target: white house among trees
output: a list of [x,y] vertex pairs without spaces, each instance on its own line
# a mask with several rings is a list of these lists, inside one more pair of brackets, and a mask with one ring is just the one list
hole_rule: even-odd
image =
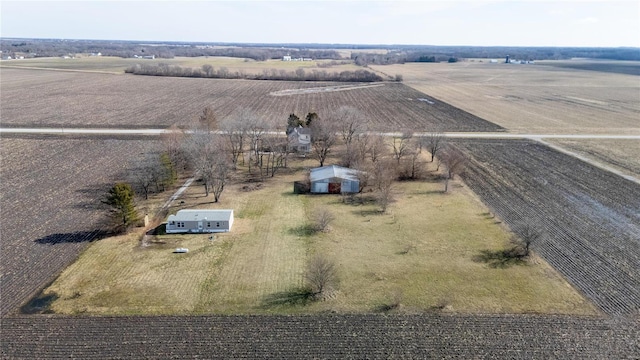
[[189,209],[179,210],[175,215],[169,215],[167,222],[166,229],[166,233],[205,233],[226,232],[230,232],[234,219],[233,210]]
[[288,136],[290,148],[300,153],[309,153],[311,150],[311,129],[307,128],[299,127],[294,127]]

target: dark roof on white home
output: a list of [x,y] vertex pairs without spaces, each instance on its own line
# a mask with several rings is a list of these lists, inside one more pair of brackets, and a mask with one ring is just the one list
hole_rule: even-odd
[[338,166],[334,165],[327,166],[311,169],[310,174],[310,181],[313,182],[331,178],[337,178],[355,181],[359,180],[357,176],[358,171],[353,169]]
[[171,215],[168,217],[168,221],[197,221],[201,220],[210,221],[229,221],[233,215],[233,210],[221,210],[199,209],[184,209],[178,211],[175,215]]

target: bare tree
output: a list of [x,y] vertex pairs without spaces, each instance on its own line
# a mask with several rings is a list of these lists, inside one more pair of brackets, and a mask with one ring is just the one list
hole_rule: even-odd
[[412,132],[408,131],[404,131],[400,136],[393,136],[392,148],[394,157],[399,164],[401,160],[408,152],[409,150],[409,144],[413,136]]
[[129,181],[135,190],[141,191],[144,196],[147,201],[153,182],[154,163],[155,159],[151,153],[146,153],[143,158],[134,160],[130,167],[132,169],[128,175]]
[[371,166],[367,166],[364,162],[358,162],[354,164],[353,169],[357,170],[356,175],[359,182],[359,192],[362,192],[364,188],[368,186],[371,182],[373,170]]
[[366,132],[362,132],[355,137],[354,152],[355,150],[357,163],[364,164],[367,157],[372,140],[372,135]]
[[518,235],[511,238],[511,242],[513,246],[511,250],[512,255],[519,258],[524,258],[530,255],[531,246],[540,240],[544,233],[536,226],[529,222],[525,222],[515,226],[514,232]]
[[379,161],[375,163],[373,168],[374,174],[373,174],[376,191],[376,202],[380,207],[382,212],[386,212],[388,206],[393,200],[393,184],[397,174],[396,166],[389,160],[384,161]]
[[335,220],[335,216],[326,208],[321,208],[323,209],[319,209],[313,214],[314,230],[321,232],[327,232],[329,229],[329,225]]
[[314,154],[322,167],[332,147],[334,146],[337,139],[335,128],[332,123],[322,119],[316,119],[310,123],[311,130],[312,146]]
[[228,182],[230,169],[229,163],[226,157],[221,150],[219,153],[220,156],[215,159],[212,168],[210,175],[211,190],[214,196],[214,202],[218,202],[220,198],[225,186]]
[[185,169],[186,164],[186,160],[184,150],[184,142],[185,136],[184,132],[180,129],[174,124],[169,127],[161,136],[162,141],[164,145],[165,151],[169,157],[173,165],[176,170],[181,171]]
[[442,150],[439,158],[446,169],[445,180],[445,187],[444,191],[447,192],[448,190],[449,181],[454,179],[455,175],[460,174],[464,170],[464,166],[466,162],[466,159],[463,153],[457,149],[450,146],[446,150]]
[[385,153],[386,148],[384,138],[382,135],[377,134],[375,135],[371,135],[371,139],[370,144],[368,149],[368,153],[372,162],[375,163],[382,158]]
[[435,157],[436,157],[441,148],[445,145],[445,141],[444,134],[440,132],[436,131],[430,133],[425,140],[426,146],[431,155],[431,162],[433,162]]
[[409,163],[407,164],[404,175],[408,178],[414,180],[420,178],[422,175],[422,169],[421,162],[423,141],[413,141],[409,144],[408,155]]
[[[281,168],[286,166],[286,160],[291,151],[288,139],[277,136],[264,136],[262,143],[261,150],[259,154],[258,164],[260,168],[261,176],[267,176],[274,177],[276,172]],[[263,175],[263,169],[265,170]]]
[[196,172],[201,176],[205,190],[205,196],[209,196],[209,192],[212,186],[220,186],[219,184],[213,185],[214,180],[219,183],[220,173],[227,174],[229,170],[222,166],[227,160],[227,153],[222,145],[220,138],[209,132],[196,131],[188,138],[188,151],[192,165]]
[[246,141],[251,122],[253,122],[254,115],[249,109],[241,108],[235,111],[229,116],[222,120],[221,126],[223,134],[226,139],[226,145],[231,155],[231,161],[234,167],[237,166],[238,161],[241,156],[244,164],[244,157],[243,155]]
[[245,118],[247,119],[246,125],[247,133],[250,145],[249,162],[249,171],[251,171],[252,158],[255,162],[259,161],[259,153],[262,146],[263,137],[268,131],[271,128],[269,123],[262,118],[254,114],[250,114],[252,115]]
[[359,134],[365,131],[365,116],[357,109],[350,106],[341,106],[330,114],[330,120],[336,124],[336,126],[340,133],[343,140],[348,147],[350,147],[354,138]]
[[199,123],[202,128],[207,131],[212,131],[218,128],[218,121],[216,115],[211,107],[206,106],[203,111],[199,117]]
[[315,296],[323,295],[326,291],[334,285],[337,280],[337,272],[334,263],[329,260],[325,257],[320,255],[316,255],[311,258],[306,270],[305,277],[308,285]]

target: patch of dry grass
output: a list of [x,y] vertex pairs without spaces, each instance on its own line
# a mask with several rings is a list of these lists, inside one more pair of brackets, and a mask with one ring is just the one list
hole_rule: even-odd
[[[439,310],[458,312],[525,312],[595,314],[594,308],[544,262],[536,257],[525,265],[496,269],[474,259],[481,251],[502,249],[507,243],[509,234],[460,183],[454,183],[449,194],[442,193],[443,185],[436,182],[400,182],[395,186],[396,200],[385,214],[379,213],[377,206],[366,201],[369,193],[358,195],[363,200],[360,205],[343,203],[340,196],[292,195],[292,181],[303,178],[303,170],[269,179],[260,189],[242,192],[242,184],[231,185],[223,194],[221,203],[214,204],[204,196],[202,187],[195,183],[170,211],[185,207],[233,208],[237,217],[231,233],[217,235],[212,243],[206,235],[168,235],[156,237],[161,242],[142,249],[138,244],[139,234],[106,239],[95,243],[43,293],[58,293],[60,298],[53,303],[52,310],[62,313],[129,314],[216,313],[228,314],[249,313],[312,313],[330,311],[353,313],[384,311],[419,312]],[[340,281],[336,289],[322,301],[311,302],[303,289],[305,264],[315,254],[322,254],[336,264]],[[305,230],[314,211],[320,208],[327,208],[336,216],[328,232],[316,233]],[[189,247],[189,254],[172,254],[174,247]]]

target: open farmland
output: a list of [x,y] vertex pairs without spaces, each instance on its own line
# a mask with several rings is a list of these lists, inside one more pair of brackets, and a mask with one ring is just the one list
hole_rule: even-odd
[[13,69],[1,69],[2,101],[3,126],[86,127],[166,127],[174,124],[189,125],[205,106],[211,106],[219,118],[223,118],[239,107],[248,108],[270,120],[279,121],[283,130],[288,116],[292,111],[302,116],[310,111],[316,111],[320,116],[343,105],[349,105],[360,109],[370,121],[371,130],[390,131],[409,129],[416,131],[429,131],[435,129],[442,131],[501,131],[500,127],[399,83],[386,83],[382,86],[357,88],[347,91],[314,92],[287,96],[274,96],[269,94],[288,90],[341,85],[334,83],[201,79],[77,73]]
[[563,68],[582,70],[595,71],[609,73],[615,73],[640,76],[640,61],[622,61],[583,59],[584,60],[576,59],[574,60],[556,61],[538,61],[537,64],[545,65]]
[[545,238],[533,248],[601,309],[607,314],[640,314],[640,186],[632,182],[539,144],[526,141],[459,141],[459,146],[465,150],[470,158],[464,178],[467,183],[481,199],[510,225],[526,220],[534,223],[545,231]]
[[126,69],[137,64],[161,64],[177,65],[187,67],[199,68],[205,65],[210,65],[217,69],[223,67],[232,72],[242,72],[248,74],[260,74],[266,69],[284,69],[290,71],[298,68],[311,69],[325,69],[329,72],[362,69],[354,64],[345,64],[322,68],[317,66],[331,62],[331,60],[303,61],[285,61],[277,60],[257,61],[250,59],[217,56],[205,57],[177,57],[170,59],[143,59],[100,56],[83,56],[71,59],[66,59],[58,57],[26,59],[0,62],[0,67],[13,68],[54,69],[69,71],[100,72],[123,74]]
[[3,137],[0,146],[2,165],[0,169],[0,222],[2,226],[2,260],[0,264],[2,298],[0,312],[5,315],[54,278],[57,274],[74,260],[82,249],[99,235],[103,213],[96,205],[118,172],[125,170],[126,162],[122,161],[127,155],[140,153],[150,141],[47,139],[30,138],[24,139]]
[[410,64],[371,67],[377,70],[390,74],[403,74],[405,84],[436,98],[517,133],[601,134],[640,134],[640,83],[638,76],[562,68],[552,66],[492,63],[484,62],[461,62],[453,64]]
[[597,140],[589,139],[553,139],[546,142],[561,146],[563,148],[601,163],[606,164],[625,174],[640,178],[640,141],[636,140],[626,140],[622,139],[610,140],[601,139]]
[[372,315],[336,315],[326,314],[310,316],[222,316],[94,317],[84,316],[66,317],[54,316],[3,318],[3,340],[0,344],[2,357],[31,359],[36,358],[70,358],[94,359],[115,358],[256,358],[273,357],[281,359],[322,358],[371,358],[375,359],[402,358],[418,359],[435,358],[452,358],[475,359],[479,358],[594,359],[632,359],[637,357],[640,335],[637,323],[603,319],[559,316],[519,315],[396,315],[392,316]]

